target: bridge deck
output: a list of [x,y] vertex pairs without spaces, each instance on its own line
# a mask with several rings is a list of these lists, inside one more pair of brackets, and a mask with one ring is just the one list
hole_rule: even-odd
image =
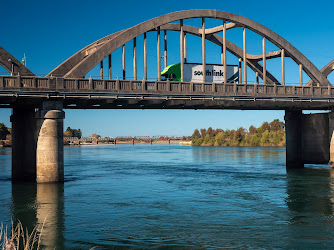
[[37,104],[43,99],[64,99],[64,108],[84,108],[113,109],[117,108],[140,109],[248,109],[254,110],[265,109],[281,110],[288,109],[321,109],[326,110],[334,108],[334,87],[312,86],[240,84],[201,83],[154,81],[143,81],[88,79],[75,79],[46,77],[0,76],[0,107],[10,107],[16,104],[24,103]]

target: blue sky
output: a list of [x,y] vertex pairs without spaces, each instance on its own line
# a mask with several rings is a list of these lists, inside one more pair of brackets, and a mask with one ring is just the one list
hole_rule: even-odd
[[[332,25],[332,12],[334,5],[333,1],[321,1],[319,5],[313,1],[195,1],[131,1],[127,0],[121,1],[23,1],[0,1],[0,6],[2,10],[0,45],[20,60],[26,52],[28,68],[37,75],[45,75],[77,51],[102,37],[155,17],[175,11],[193,9],[215,9],[235,13],[254,20],[273,30],[291,43],[317,66],[321,68],[334,58],[333,42],[334,38],[334,31]],[[210,126],[214,128],[232,129],[242,126],[247,128],[251,125],[260,126],[263,121],[270,121],[276,118],[283,120],[284,112],[280,111],[244,111],[222,110],[213,111],[193,110],[65,110],[66,116],[63,127],[81,128],[85,136],[96,132],[102,136],[135,135],[191,135],[195,128],[206,128]],[[168,39],[168,56],[169,64],[179,62],[178,41],[179,34],[170,33]],[[148,58],[149,62],[152,66],[149,72],[149,77],[156,78],[156,34],[150,34],[148,38],[149,47]],[[197,62],[201,61],[200,40],[195,38],[188,38],[188,61]],[[261,53],[261,38],[249,31],[247,43],[248,52],[254,54]],[[297,65],[287,60],[286,71],[286,82],[297,82],[299,75]],[[212,63],[219,63],[219,48],[207,43],[207,62]],[[227,38],[242,47],[242,29],[237,29],[227,33]],[[267,62],[267,67],[280,81],[280,59]],[[120,51],[116,51],[113,55],[113,75],[121,75]],[[7,126],[11,126],[9,119],[12,110],[6,109],[0,109],[0,122],[4,122]],[[139,78],[142,77],[141,60],[142,49],[138,49],[138,64]],[[127,62],[131,61],[131,44],[127,44]],[[186,21],[185,24],[200,26],[200,20]],[[228,64],[235,64],[238,60],[228,55]],[[207,21],[207,27],[218,25],[218,21]],[[254,81],[254,74],[248,70],[248,81]],[[268,42],[267,47],[268,52],[277,49]],[[89,75],[98,75],[98,69],[93,69]],[[132,72],[131,63],[127,67],[128,72]],[[329,81],[334,82],[333,76],[329,76]],[[1,74],[5,74],[4,69],[0,67]],[[139,45],[143,39],[139,37],[138,41]],[[304,75],[305,82],[308,77]]]

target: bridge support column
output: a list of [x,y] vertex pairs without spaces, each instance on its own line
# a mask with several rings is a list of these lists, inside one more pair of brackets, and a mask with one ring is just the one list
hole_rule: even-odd
[[333,110],[328,114],[329,128],[329,136],[330,150],[329,148],[330,154],[330,158],[329,163],[333,169],[334,167],[334,112]]
[[35,119],[35,112],[34,108],[13,107],[13,113],[11,117],[12,127],[12,181],[27,181],[34,182],[36,178],[36,143],[35,132],[36,128]]
[[37,143],[36,158],[37,180],[38,183],[56,182],[64,182],[64,160],[63,137],[63,119],[65,118],[65,114],[63,110],[63,103],[60,101],[44,101],[41,108],[36,114],[37,122]]
[[303,154],[302,147],[302,111],[286,111],[285,114],[286,141],[286,169],[299,168],[303,168],[304,166],[302,152]]

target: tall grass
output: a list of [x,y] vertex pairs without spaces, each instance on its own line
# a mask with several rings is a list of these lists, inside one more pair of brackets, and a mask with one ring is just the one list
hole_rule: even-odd
[[44,225],[44,224],[40,227],[37,226],[29,233],[27,229],[24,229],[22,223],[19,221],[14,229],[13,223],[12,225],[12,230],[11,235],[8,239],[7,229],[2,225],[1,224],[0,231],[0,250],[17,250],[21,249],[25,250],[40,249],[40,245],[42,232]]

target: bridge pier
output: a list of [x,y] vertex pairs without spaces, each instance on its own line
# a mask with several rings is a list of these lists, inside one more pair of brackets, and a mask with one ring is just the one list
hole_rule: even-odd
[[63,137],[63,119],[65,118],[65,114],[63,110],[63,103],[60,101],[43,101],[41,109],[36,113],[37,125],[37,138],[36,161],[36,175],[38,183],[57,182],[64,182],[64,160]]
[[303,168],[304,166],[302,154],[302,137],[301,124],[302,112],[301,110],[299,111],[286,111],[285,114],[285,118],[286,140],[286,165],[287,169],[294,168]]
[[329,134],[329,144],[330,142],[329,151],[329,164],[331,164],[332,169],[334,166],[334,111],[332,110],[328,115],[328,120],[329,122],[328,126]]
[[302,114],[302,111],[291,111],[287,110],[285,114],[286,132],[286,165],[287,169],[298,168],[302,168],[306,164],[329,164],[334,165],[334,112],[313,114]]
[[35,116],[35,112],[34,108],[29,108],[20,106],[20,107],[13,107],[13,113],[11,117],[12,127],[12,181],[35,181],[36,177],[36,138],[35,133],[36,129]]

